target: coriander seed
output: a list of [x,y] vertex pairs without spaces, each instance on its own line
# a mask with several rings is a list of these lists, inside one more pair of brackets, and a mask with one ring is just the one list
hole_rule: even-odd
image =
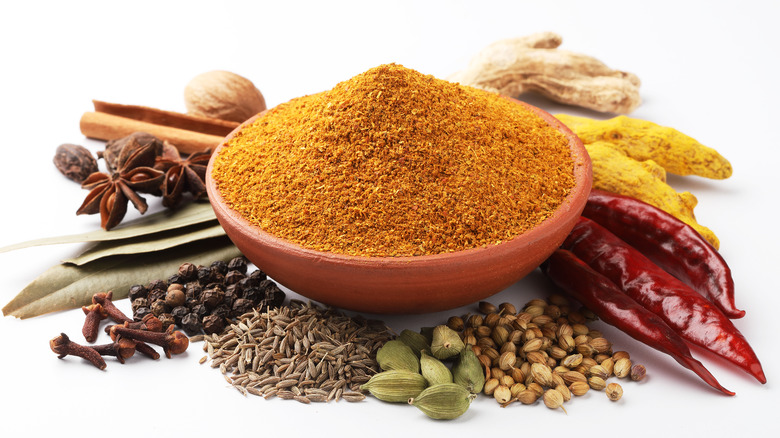
[[626,358],[621,358],[615,362],[613,370],[615,376],[619,378],[623,378],[627,377],[630,373],[631,368],[632,364],[630,359]]
[[618,401],[622,397],[623,391],[622,387],[617,383],[611,383],[606,386],[605,392],[608,398],[612,401]]
[[546,406],[551,409],[557,409],[559,408],[566,412],[565,408],[563,408],[564,399],[561,393],[554,389],[550,389],[545,391],[543,397],[543,401]]
[[635,365],[631,368],[630,376],[631,381],[640,381],[644,379],[646,375],[646,369],[643,365],[639,364]]

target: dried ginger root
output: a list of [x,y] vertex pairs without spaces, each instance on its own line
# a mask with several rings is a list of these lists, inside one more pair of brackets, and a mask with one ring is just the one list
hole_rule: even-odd
[[638,161],[628,156],[608,143],[602,141],[598,141],[585,145],[592,162],[593,176],[593,188],[633,197],[655,206],[673,215],[696,230],[718,250],[720,241],[711,230],[699,224],[696,220],[693,210],[698,202],[694,195],[688,192],[677,192],[666,183],[666,173],[663,168],[652,160]]
[[513,97],[529,91],[535,91],[559,102],[583,107],[602,112],[629,113],[641,103],[639,92],[640,81],[635,74],[611,69],[596,59],[585,55],[557,49],[563,40],[560,36],[551,32],[543,32],[523,37],[497,41],[486,47],[473,58],[466,69],[450,76],[447,80]]
[[731,163],[715,150],[700,143],[696,140],[672,128],[658,125],[648,121],[621,116],[604,121],[558,113],[557,118],[566,125],[586,144],[603,141],[618,149],[630,157],[638,161],[653,160],[668,172],[680,175],[694,175],[715,179],[725,179],[732,175]]

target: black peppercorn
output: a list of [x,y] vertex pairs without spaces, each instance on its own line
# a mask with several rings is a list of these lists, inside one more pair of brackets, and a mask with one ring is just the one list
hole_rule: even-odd
[[228,270],[228,266],[226,262],[221,260],[217,260],[212,263],[211,266],[212,269],[221,274],[224,275],[226,274]]
[[225,276],[225,283],[228,285],[236,284],[237,283],[244,278],[245,278],[245,275],[239,271],[235,270],[229,270]]
[[158,318],[162,324],[162,331],[166,331],[170,325],[176,325],[176,323],[175,319],[171,313],[164,313],[158,316]]
[[202,290],[202,286],[197,282],[193,281],[185,284],[185,295],[186,299],[193,299],[197,300],[201,298],[200,297]]
[[256,305],[263,299],[265,298],[263,291],[257,287],[250,287],[243,290],[242,297],[251,301]]
[[235,294],[235,290],[233,289],[226,289],[222,300],[221,304],[223,304],[230,308],[232,308],[233,304],[238,297]]
[[197,278],[198,276],[198,281],[201,285],[205,285],[211,283],[212,271],[208,266],[198,266],[198,271]]
[[179,267],[178,274],[185,282],[189,282],[197,279],[197,274],[198,270],[197,266],[191,263],[184,263]]
[[156,301],[160,300],[164,300],[167,293],[165,290],[157,289],[153,289],[149,291],[147,298],[150,304],[154,303]]
[[183,284],[186,282],[179,274],[175,274],[171,276],[170,276],[167,281],[169,285],[176,284]]
[[224,291],[221,286],[215,284],[211,284],[208,288],[203,290],[201,294],[201,301],[207,308],[212,309],[216,307],[223,301],[224,295]]
[[177,325],[181,325],[181,321],[184,316],[189,313],[190,313],[188,309],[183,306],[179,306],[174,308],[170,312],[174,319]]
[[224,285],[225,283],[225,276],[214,268],[212,268],[212,282],[217,284]]
[[228,271],[234,270],[238,271],[243,274],[246,274],[247,268],[248,263],[246,258],[241,256],[234,258],[228,262],[227,267]]
[[252,277],[248,276],[246,276],[237,283],[236,282],[236,287],[240,288],[242,290],[249,289],[247,288],[255,287],[259,281],[255,281]]
[[239,298],[243,297],[243,288],[238,285],[240,284],[237,283],[233,284],[227,285],[225,289],[226,293],[231,293],[234,297]]
[[230,315],[231,308],[223,304],[220,304],[220,305],[211,310],[211,315],[214,315],[219,316],[223,318],[228,318]]
[[246,313],[251,312],[254,307],[255,307],[255,303],[250,300],[242,298],[239,298],[234,301],[232,308],[231,317],[236,318]]
[[264,294],[263,303],[264,301],[265,306],[272,307],[277,307],[281,305],[284,301],[285,297],[285,293],[280,289],[276,283],[270,280],[265,280],[260,283],[261,284],[257,287],[262,290]]
[[128,298],[131,302],[138,298],[146,298],[148,295],[148,290],[145,286],[141,285],[134,285],[129,288],[128,294]]
[[168,285],[167,284],[164,280],[154,280],[149,284],[148,289],[148,290],[153,291],[151,290],[159,289],[164,291],[167,290]]
[[263,281],[267,279],[267,276],[265,272],[259,269],[257,269],[250,274],[249,277],[254,283],[256,285]]
[[172,307],[167,304],[164,300],[157,300],[150,306],[151,310],[154,315],[158,317],[164,313],[168,313]]
[[202,321],[202,327],[204,332],[208,334],[219,333],[223,331],[226,325],[225,319],[217,315],[209,315],[204,317]]
[[151,309],[148,307],[140,307],[136,309],[135,310],[133,316],[134,321],[140,321],[147,315],[152,314]]
[[149,304],[147,298],[136,298],[132,300],[131,304],[131,308],[134,313],[138,308],[143,307],[149,307]]
[[197,304],[190,308],[191,313],[195,314],[196,315],[200,318],[202,318],[209,314],[209,312],[205,305],[201,304]]
[[201,305],[201,304],[200,300],[196,299],[186,299],[184,305],[191,311],[196,306]]
[[202,328],[200,319],[195,315],[191,313],[187,313],[182,319],[181,324],[180,324],[187,334],[192,335],[196,334],[201,332]]

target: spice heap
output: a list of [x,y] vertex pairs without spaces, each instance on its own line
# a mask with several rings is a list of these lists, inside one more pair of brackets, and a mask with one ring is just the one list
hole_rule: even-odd
[[454,419],[464,414],[479,392],[492,397],[504,407],[518,401],[524,404],[533,404],[540,399],[551,409],[563,408],[563,403],[590,390],[604,391],[610,400],[617,401],[623,396],[623,389],[619,383],[606,383],[610,376],[638,381],[644,379],[646,371],[644,365],[632,364],[630,355],[624,351],[613,351],[611,343],[597,330],[590,329],[585,323],[596,316],[586,309],[576,310],[564,296],[552,295],[549,300],[535,299],[528,302],[519,313],[511,302],[497,306],[485,301],[479,303],[479,313],[450,317],[445,325],[424,328],[419,331],[403,330],[398,337],[385,343],[375,356],[382,371],[360,387],[382,401],[411,404],[433,419]]
[[204,336],[204,349],[209,354],[201,359],[201,364],[211,359],[211,367],[218,367],[230,384],[242,393],[272,398],[292,399],[302,403],[321,402],[343,399],[351,402],[363,400],[366,396],[358,390],[358,386],[368,381],[379,369],[375,359],[377,349],[394,336],[383,323],[345,315],[331,308],[323,308],[314,304],[291,300],[288,306],[269,308],[263,312],[256,309],[241,316],[222,332]]
[[271,110],[232,138],[216,157],[212,176],[228,205],[268,233],[312,249],[360,256],[409,256],[449,252],[501,243],[525,232],[552,214],[573,186],[573,163],[566,137],[524,107],[496,95],[427,76],[395,64],[379,66],[337,85],[330,91],[295,99]]
[[[528,302],[519,313],[511,303],[503,303],[498,306],[485,302],[479,304],[480,314],[449,318],[447,325],[461,334],[463,342],[472,345],[486,373],[486,379],[483,392],[494,397],[503,407],[517,401],[525,404],[532,404],[541,398],[546,406],[553,409],[560,407],[573,396],[582,396],[591,389],[601,391],[607,387],[607,380],[612,376],[642,380],[645,374],[643,365],[632,365],[629,353],[625,351],[613,351],[611,342],[606,339],[600,331],[589,328],[585,323],[596,319],[594,314],[585,308],[577,310],[564,296],[552,295],[549,300],[535,299]],[[608,397],[617,401],[616,391],[623,392],[619,384],[614,383]]]
[[182,264],[177,273],[165,280],[152,281],[148,286],[136,285],[130,288],[128,296],[131,301],[134,320],[139,321],[152,314],[161,321],[164,329],[171,325],[181,326],[190,336],[202,333],[220,333],[233,320],[255,308],[264,309],[280,306],[285,298],[285,293],[259,269],[247,274],[247,261],[243,256],[234,258],[228,262],[215,261],[208,266],[199,266],[189,263]]
[[[463,402],[464,395],[448,387],[436,388],[443,384],[457,384],[466,395],[480,392],[492,397],[504,407],[516,402],[533,405],[540,398],[548,408],[557,409],[573,396],[582,396],[590,390],[604,390],[609,400],[618,401],[622,395],[622,387],[616,383],[607,384],[608,377],[629,378],[635,381],[644,379],[646,371],[644,366],[632,363],[627,351],[612,351],[612,344],[598,331],[589,328],[585,323],[596,317],[586,309],[576,310],[564,296],[552,295],[549,300],[535,299],[528,302],[519,313],[510,302],[496,306],[488,302],[479,302],[479,313],[450,317],[446,324],[416,332],[403,330],[397,340],[388,342],[376,356],[385,372],[376,375],[363,387],[382,400],[403,401],[404,397],[432,418],[455,418],[466,411],[468,404]],[[442,392],[450,395],[420,400],[423,391]],[[444,363],[454,360],[451,370]]]

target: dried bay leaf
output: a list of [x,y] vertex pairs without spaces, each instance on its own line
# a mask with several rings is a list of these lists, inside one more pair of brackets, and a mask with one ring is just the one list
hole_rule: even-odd
[[23,319],[37,316],[52,312],[77,308],[91,302],[92,294],[112,290],[116,299],[125,298],[130,287],[136,284],[147,284],[153,280],[167,278],[175,272],[182,263],[189,262],[197,265],[210,263],[216,260],[228,261],[241,254],[228,238],[224,236],[177,246],[169,249],[143,254],[121,255],[99,259],[81,266],[70,264],[55,265],[27,286],[10,302],[2,310],[5,316],[11,315]]
[[116,241],[105,241],[99,242],[78,256],[64,260],[63,263],[81,265],[105,257],[126,254],[139,254],[157,251],[192,242],[225,235],[224,229],[214,220],[186,227],[137,237],[130,239],[124,239]]
[[116,240],[132,238],[188,226],[217,219],[209,202],[191,202],[181,208],[173,210],[167,209],[156,213],[145,215],[121,225],[109,231],[101,229],[80,234],[43,238],[19,243],[0,248],[0,253],[35,246],[58,244]]

